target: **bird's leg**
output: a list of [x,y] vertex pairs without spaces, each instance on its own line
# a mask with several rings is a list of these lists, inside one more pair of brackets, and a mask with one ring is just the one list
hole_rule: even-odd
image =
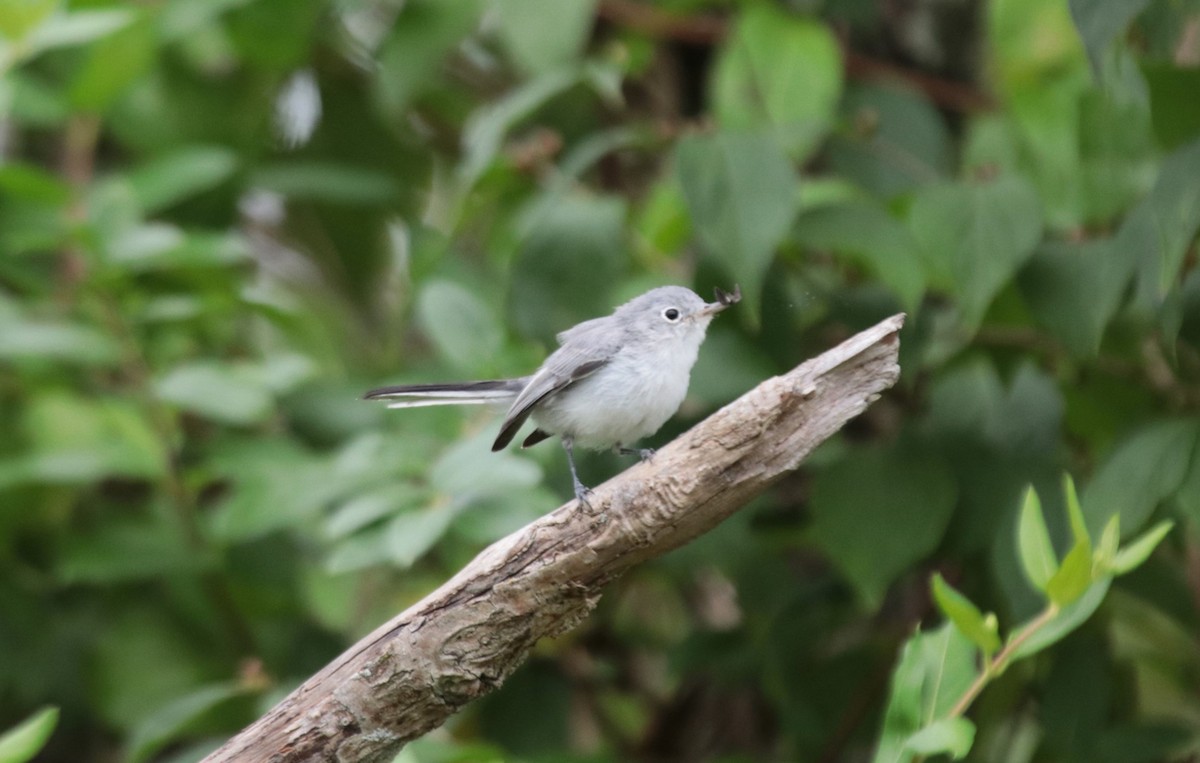
[[649,461],[656,453],[655,449],[651,448],[629,448],[618,445],[616,450],[619,455],[637,455],[641,461]]
[[569,436],[564,436],[561,438],[563,447],[566,453],[573,482],[574,493],[577,500],[590,514],[593,509],[587,498],[594,492],[582,483],[579,478],[573,456],[573,438]]

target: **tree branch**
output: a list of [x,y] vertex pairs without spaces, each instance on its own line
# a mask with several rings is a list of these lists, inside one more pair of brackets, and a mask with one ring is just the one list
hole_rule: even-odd
[[597,488],[591,500],[596,513],[586,513],[571,502],[490,546],[444,585],[357,643],[203,762],[390,761],[403,744],[440,725],[460,707],[499,686],[520,665],[539,638],[560,634],[582,621],[596,604],[605,585],[637,563],[659,556],[710,530],[790,470],[895,382],[899,374],[897,334],[905,316],[897,314],[782,376],[770,378],[657,452],[652,460],[635,465]]

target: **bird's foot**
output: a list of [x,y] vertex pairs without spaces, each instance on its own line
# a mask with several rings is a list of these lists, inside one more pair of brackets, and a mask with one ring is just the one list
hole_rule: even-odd
[[642,461],[649,461],[654,457],[656,450],[652,448],[645,448],[637,449],[620,447],[617,452],[621,455],[636,455]]
[[589,499],[594,495],[594,491],[576,479],[574,482],[574,489],[575,497],[579,504],[587,514],[595,514],[596,512]]

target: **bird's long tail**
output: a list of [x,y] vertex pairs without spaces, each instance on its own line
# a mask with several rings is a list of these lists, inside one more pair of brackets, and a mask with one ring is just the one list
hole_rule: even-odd
[[387,401],[389,408],[409,408],[439,405],[496,404],[501,405],[510,403],[528,383],[528,378],[513,379],[480,381],[457,383],[438,383],[391,386],[374,389],[364,394],[364,399],[378,399]]

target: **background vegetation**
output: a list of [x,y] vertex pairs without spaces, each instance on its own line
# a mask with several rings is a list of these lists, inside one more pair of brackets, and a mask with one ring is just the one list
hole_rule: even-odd
[[[1067,639],[996,677],[973,707],[975,761],[1185,761],[1200,753],[1200,416],[1200,283],[1195,240],[1200,218],[1200,2],[1189,0],[634,1],[628,0],[157,0],[153,2],[9,0],[0,17],[0,730],[51,704],[61,711],[42,761],[195,761],[367,631],[436,586],[484,545],[569,498],[570,482],[557,447],[487,454],[497,419],[479,410],[384,411],[357,398],[379,383],[524,374],[552,347],[554,333],[661,282],[742,288],[747,298],[713,325],[684,408],[653,445],[755,384],[893,312],[908,311],[901,384],[785,483],[714,533],[615,584],[586,625],[540,649],[502,689],[401,754],[401,760],[867,760],[877,747],[893,668],[915,627],[940,622],[927,582],[935,571],[1010,629],[1044,605],[1018,561],[1017,526],[1025,485],[1036,485],[1059,557],[1073,542],[1059,480],[1065,470],[1080,482],[1083,521],[1095,537],[1116,512],[1127,536],[1164,517],[1178,526],[1142,568],[1114,582],[1097,613]],[[593,485],[626,463],[600,454],[581,463]]]

